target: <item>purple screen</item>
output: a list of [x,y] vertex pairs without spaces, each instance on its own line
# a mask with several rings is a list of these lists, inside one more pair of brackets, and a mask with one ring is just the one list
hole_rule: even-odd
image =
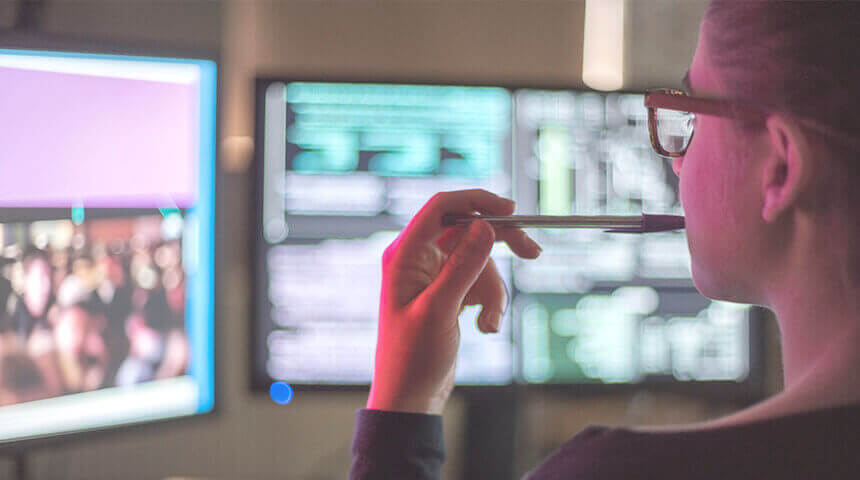
[[159,81],[0,67],[0,207],[66,207],[79,205],[89,207],[189,207],[196,197],[196,168],[199,146],[198,96],[196,83]]

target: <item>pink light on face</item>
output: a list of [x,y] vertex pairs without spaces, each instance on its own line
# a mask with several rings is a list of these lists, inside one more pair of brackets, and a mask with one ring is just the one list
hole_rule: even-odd
[[[696,118],[696,132],[685,155],[673,162],[673,169],[678,174],[680,197],[685,214],[686,228],[694,284],[701,293],[710,298],[745,303],[755,303],[761,275],[766,269],[761,246],[756,245],[756,240],[760,235],[758,228],[761,201],[757,189],[754,153],[749,150],[749,145],[739,142],[730,119],[700,114]],[[718,70],[708,61],[706,35],[701,34],[688,77],[697,94],[719,98],[730,98],[731,94],[721,84]]]

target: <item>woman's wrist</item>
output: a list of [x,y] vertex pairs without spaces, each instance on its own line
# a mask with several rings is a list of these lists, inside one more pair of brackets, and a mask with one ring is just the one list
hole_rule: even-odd
[[385,395],[371,389],[366,406],[367,409],[413,413],[441,415],[447,400],[447,396],[443,398],[436,396],[424,396],[410,397],[395,395]]

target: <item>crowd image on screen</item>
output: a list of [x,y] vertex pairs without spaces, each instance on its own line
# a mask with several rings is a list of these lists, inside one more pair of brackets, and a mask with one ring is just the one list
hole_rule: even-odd
[[188,369],[189,349],[185,326],[185,273],[182,266],[181,218],[176,214],[173,219],[156,216],[85,221],[78,225],[66,220],[0,224],[0,406],[113,387],[121,387],[183,375]]

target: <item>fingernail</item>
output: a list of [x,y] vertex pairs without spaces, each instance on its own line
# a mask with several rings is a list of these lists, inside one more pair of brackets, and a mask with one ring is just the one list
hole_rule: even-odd
[[481,333],[485,333],[484,330],[489,330],[487,323],[487,317],[486,312],[484,308],[482,308],[477,319],[477,323],[478,329]]

